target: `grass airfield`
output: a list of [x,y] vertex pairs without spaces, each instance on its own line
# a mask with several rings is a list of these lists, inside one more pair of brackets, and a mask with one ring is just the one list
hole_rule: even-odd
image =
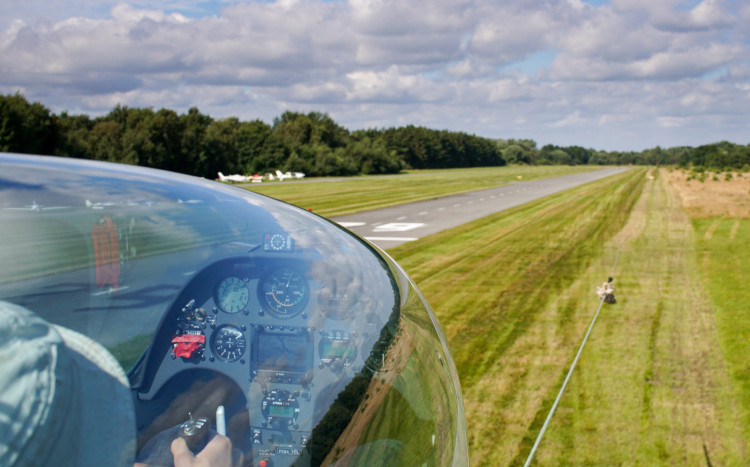
[[535,457],[535,465],[741,465],[749,464],[750,414],[750,289],[746,285],[750,276],[750,176],[715,177],[699,181],[678,170],[635,168],[628,172],[555,195],[389,250],[420,287],[445,329],[462,380],[472,465],[523,465],[555,398],[599,302],[594,287],[613,275],[618,304],[605,305]]
[[495,167],[442,170],[410,170],[403,174],[339,178],[333,180],[322,178],[259,184],[244,184],[243,188],[277,198],[327,217],[341,216],[367,210],[371,210],[504,185],[518,181],[528,181],[596,170],[596,166],[514,166],[512,167]]

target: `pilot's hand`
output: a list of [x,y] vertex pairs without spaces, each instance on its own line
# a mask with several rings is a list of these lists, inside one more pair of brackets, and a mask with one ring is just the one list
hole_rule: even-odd
[[171,445],[171,451],[173,455],[175,467],[232,467],[232,443],[227,437],[217,434],[211,440],[202,451],[195,455],[190,451],[184,439],[179,437],[174,440]]

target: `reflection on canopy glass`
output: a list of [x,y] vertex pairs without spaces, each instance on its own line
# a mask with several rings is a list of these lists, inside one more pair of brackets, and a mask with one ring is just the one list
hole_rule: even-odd
[[190,417],[205,418],[215,433],[218,406],[224,406],[227,435],[246,465],[387,465],[464,465],[468,460],[461,396],[453,362],[435,317],[405,273],[392,260],[345,229],[304,210],[241,189],[181,175],[135,167],[41,157],[0,155],[0,259],[0,300],[20,305],[51,323],[82,333],[106,347],[127,373],[131,399],[112,401],[135,414],[137,439],[121,447],[139,461],[162,459],[158,445]]

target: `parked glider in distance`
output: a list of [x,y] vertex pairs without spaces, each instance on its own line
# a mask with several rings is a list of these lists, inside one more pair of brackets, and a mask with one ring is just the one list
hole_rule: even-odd
[[34,200],[31,205],[27,205],[22,207],[3,207],[3,209],[12,210],[25,211],[40,212],[44,210],[53,210],[66,209],[69,207],[63,206],[47,206],[38,204]]
[[282,173],[280,170],[276,170],[276,177],[280,180],[278,181],[282,181],[287,178],[301,179],[305,177],[305,174],[300,172],[291,172],[287,171],[286,173]]
[[218,172],[218,176],[220,181],[227,182],[247,182],[251,180],[254,176],[246,176],[238,174],[225,175],[221,172]]
[[100,210],[114,206],[115,206],[121,203],[113,201],[97,202],[93,202],[87,199],[85,202],[86,207],[91,209]]

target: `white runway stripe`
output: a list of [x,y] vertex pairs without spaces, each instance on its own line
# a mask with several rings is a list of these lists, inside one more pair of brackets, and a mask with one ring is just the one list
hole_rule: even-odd
[[402,242],[415,241],[419,239],[416,237],[371,237],[367,236],[369,237],[364,237],[366,240],[375,242],[378,241],[398,241]]

